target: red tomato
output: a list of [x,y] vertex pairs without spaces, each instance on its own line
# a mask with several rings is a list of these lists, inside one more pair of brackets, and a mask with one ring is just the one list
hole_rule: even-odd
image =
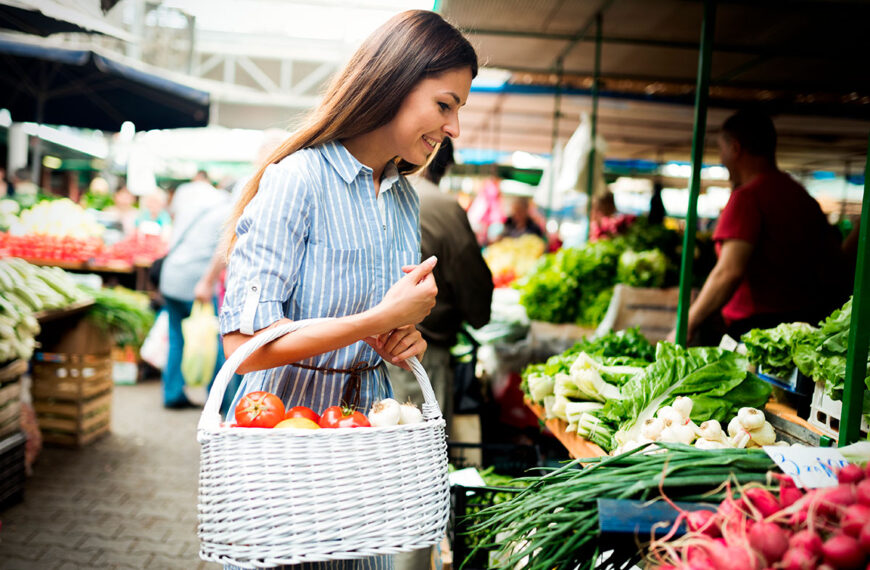
[[246,394],[240,401],[235,410],[235,417],[237,424],[241,427],[250,427],[271,428],[284,419],[285,409],[282,401],[276,395],[262,391],[257,391]]
[[320,416],[310,408],[303,406],[295,406],[286,411],[284,419],[301,418],[309,419],[317,424],[320,420]]
[[358,411],[339,406],[331,406],[324,411],[319,422],[320,428],[343,428],[372,427],[365,415]]

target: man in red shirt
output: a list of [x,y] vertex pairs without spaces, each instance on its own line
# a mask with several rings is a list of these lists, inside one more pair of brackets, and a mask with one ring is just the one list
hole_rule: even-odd
[[775,156],[777,134],[770,117],[743,110],[726,119],[718,139],[721,161],[728,169],[734,189],[720,217],[713,235],[717,247],[718,261],[689,311],[688,332],[690,340],[707,319],[720,309],[728,334],[735,338],[753,328],[769,328],[783,322],[803,321],[816,323],[844,301],[848,285],[837,233],[829,224],[817,201],[797,182],[777,167]]

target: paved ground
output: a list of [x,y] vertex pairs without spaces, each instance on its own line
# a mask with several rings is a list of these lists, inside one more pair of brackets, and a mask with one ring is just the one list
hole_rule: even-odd
[[[112,433],[82,449],[44,448],[26,485],[24,502],[0,512],[0,570],[37,570],[108,568],[200,569],[217,570],[221,566],[199,561],[196,528],[196,503],[199,449],[195,436],[199,410],[167,411],[160,404],[160,385],[158,381],[150,381],[132,386],[117,386],[115,390]],[[194,393],[193,398],[205,399],[201,393]]]

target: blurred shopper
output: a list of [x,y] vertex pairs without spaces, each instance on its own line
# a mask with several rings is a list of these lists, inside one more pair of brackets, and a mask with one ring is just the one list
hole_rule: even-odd
[[502,238],[509,237],[515,238],[527,234],[537,235],[543,239],[545,237],[543,229],[532,217],[531,212],[531,201],[528,197],[522,196],[514,198],[511,203],[510,214],[505,221],[503,230],[500,237]]
[[617,235],[624,233],[637,217],[630,214],[622,214],[617,211],[614,194],[608,189],[595,194],[592,199],[590,225],[589,240],[593,241]]
[[661,182],[656,181],[653,186],[650,202],[648,216],[648,222],[651,224],[662,224],[667,214],[662,197],[663,186]]
[[126,182],[122,180],[121,184],[113,196],[114,204],[103,211],[109,216],[109,219],[118,225],[124,235],[130,235],[135,233],[139,211],[136,207],[136,198],[126,186]]
[[[291,320],[334,317],[283,337],[252,353],[242,368],[246,374],[239,394],[266,388],[282,397],[287,405],[303,405],[319,411],[343,401],[354,401],[363,410],[392,393],[384,360],[397,364],[412,356],[423,356],[427,344],[415,327],[435,305],[434,259],[420,263],[419,198],[403,175],[422,166],[445,138],[460,135],[458,112],[467,99],[477,68],[477,54],[461,33],[432,11],[413,10],[399,13],[368,37],[332,82],[321,102],[304,123],[270,158],[245,189],[234,212],[227,277],[227,292],[220,319],[226,350],[231,353],[258,331]],[[393,568],[391,555],[363,559],[303,564],[293,569],[385,570]]]
[[32,180],[30,168],[19,168],[14,171],[12,177],[12,186],[13,190],[12,194],[19,198],[28,197],[35,198],[39,192],[39,188]]
[[167,209],[167,203],[168,199],[167,194],[163,189],[156,187],[141,199],[142,205],[135,223],[137,232],[147,235],[159,235],[168,241],[172,226],[172,220]]
[[4,198],[10,195],[10,188],[7,180],[6,171],[6,167],[0,167],[0,198]]
[[171,200],[168,205],[168,210],[174,221],[178,222],[179,216],[184,217],[191,211],[195,211],[197,204],[211,196],[215,187],[210,181],[208,174],[205,170],[199,170],[189,182],[179,185],[173,194]]
[[[215,304],[214,292],[197,291],[197,286],[207,273],[220,243],[222,230],[230,213],[232,204],[229,193],[205,184],[194,189],[197,199],[185,201],[183,209],[177,210],[169,252],[162,263],[159,280],[159,288],[169,320],[169,351],[166,365],[163,371],[163,403],[165,407],[175,409],[193,406],[184,393],[185,382],[181,370],[181,364],[184,345],[181,322],[190,315],[194,300]],[[222,364],[222,355],[219,351],[216,372]]]
[[803,321],[815,323],[842,303],[847,293],[846,274],[837,231],[829,224],[818,203],[805,189],[787,174],[778,169],[775,157],[777,135],[770,117],[750,111],[740,111],[725,121],[718,139],[721,161],[728,169],[734,189],[720,217],[713,235],[718,251],[718,261],[689,311],[688,330],[690,339],[706,320],[720,312],[728,335],[736,338],[753,328],[769,328],[784,322]]

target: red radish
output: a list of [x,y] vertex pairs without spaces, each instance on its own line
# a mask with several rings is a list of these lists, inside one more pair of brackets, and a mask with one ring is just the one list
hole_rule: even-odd
[[693,547],[691,546],[687,548],[687,554],[686,559],[688,564],[688,568],[692,570],[717,570],[707,553],[699,547]]
[[784,530],[774,523],[766,522],[759,522],[752,527],[748,534],[749,545],[762,555],[768,565],[778,562],[789,548],[789,540],[788,536]]
[[758,487],[752,487],[744,491],[744,500],[747,501],[757,509],[761,514],[764,519],[776,513],[780,510],[780,504],[774,495],[765,489]]
[[806,551],[809,554],[814,557],[821,554],[822,544],[822,540],[815,532],[808,530],[801,530],[790,537],[789,542],[790,549],[797,549]]
[[838,477],[838,481],[843,484],[847,484],[856,483],[864,479],[865,475],[863,470],[857,465],[850,463],[841,468],[837,475]]
[[780,489],[780,503],[783,508],[787,508],[795,503],[804,496],[803,492],[795,487],[788,487]]
[[822,549],[824,557],[826,563],[836,568],[845,570],[850,569],[857,569],[863,566],[865,556],[857,540],[850,536],[841,534],[828,539],[823,545]]
[[785,554],[780,565],[783,570],[811,570],[815,568],[816,557],[811,554],[807,551],[801,548],[790,548]]
[[856,492],[856,486],[849,484],[841,484],[836,487],[830,489],[823,492],[819,500],[818,507],[819,514],[831,518],[838,518],[843,509],[848,506],[855,503],[857,499]]
[[857,501],[863,505],[870,506],[870,479],[866,479],[857,484],[856,490]]
[[728,546],[724,546],[715,539],[707,547],[709,558],[716,570],[749,570],[760,568],[759,562],[756,556],[748,549],[736,545]]
[[715,523],[715,512],[708,510],[688,511],[686,518],[687,527],[694,532],[700,532],[714,538],[720,536],[719,528]]
[[866,554],[870,555],[870,522],[867,522],[864,526],[859,534],[859,542],[863,550]]
[[799,510],[801,511],[794,512],[789,519],[789,525],[798,528],[805,526],[808,516],[808,512],[805,510]]
[[840,526],[843,532],[848,535],[857,538],[865,524],[870,520],[870,507],[862,504],[855,504],[847,507],[840,521]]

